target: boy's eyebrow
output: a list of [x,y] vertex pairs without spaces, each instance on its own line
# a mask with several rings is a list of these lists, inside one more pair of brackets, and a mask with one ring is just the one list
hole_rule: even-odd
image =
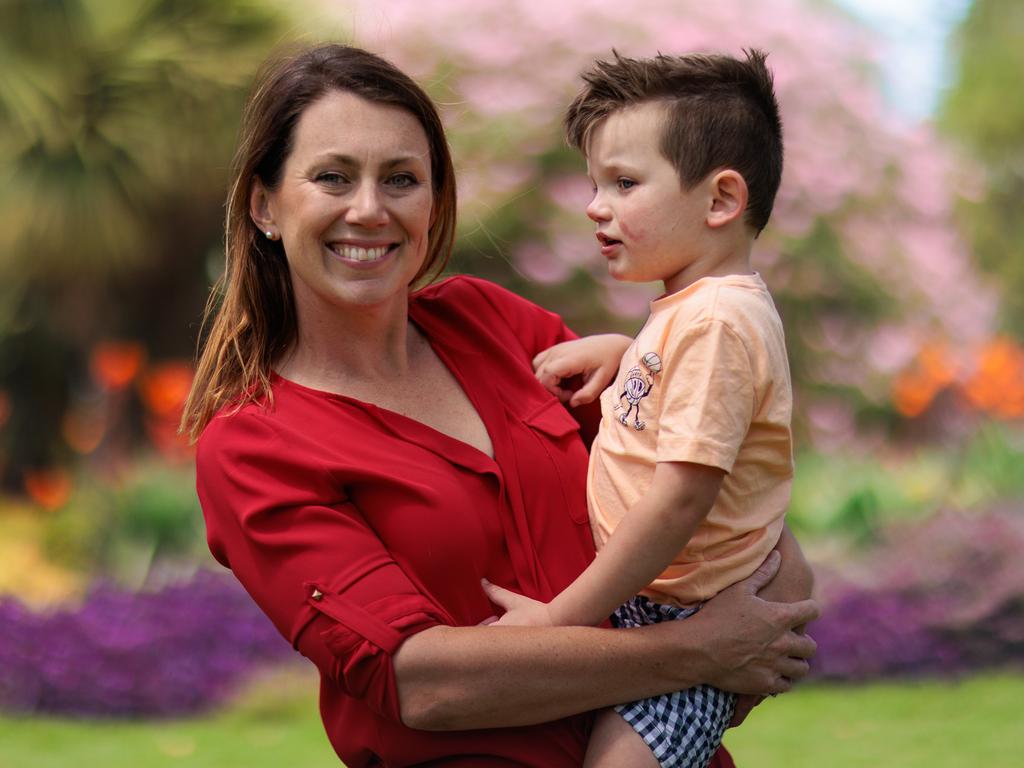
[[636,173],[636,168],[618,161],[611,161],[613,162],[603,164],[598,163],[598,169],[605,173],[611,174],[624,173]]

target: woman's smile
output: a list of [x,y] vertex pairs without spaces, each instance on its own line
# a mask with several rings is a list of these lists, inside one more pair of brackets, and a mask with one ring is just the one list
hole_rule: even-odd
[[345,242],[332,242],[327,244],[328,249],[345,262],[351,262],[355,265],[370,266],[378,264],[397,248],[397,244],[391,243],[379,245],[364,245]]

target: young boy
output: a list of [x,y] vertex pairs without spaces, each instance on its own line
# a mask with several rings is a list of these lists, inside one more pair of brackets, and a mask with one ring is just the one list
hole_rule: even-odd
[[[717,592],[752,574],[773,549],[781,533],[792,481],[791,388],[782,325],[765,284],[750,268],[751,245],[768,220],[781,176],[783,149],[777,102],[763,52],[750,51],[743,60],[717,54],[633,60],[616,55],[584,75],[585,87],[570,106],[565,120],[569,142],[585,154],[595,194],[587,209],[611,275],[623,281],[664,281],[665,294],[652,302],[649,320],[623,356],[614,384],[601,395],[602,423],[592,450],[588,484],[591,523],[600,555],[571,586],[546,605],[486,585],[491,599],[509,609],[498,624],[593,625],[614,611],[613,624],[629,627],[688,617]],[[588,766],[705,766],[716,750],[733,713],[735,697],[706,685],[670,695],[622,705],[599,716],[586,758]],[[586,340],[555,346],[535,360],[538,376],[557,393],[560,379],[596,367]]]

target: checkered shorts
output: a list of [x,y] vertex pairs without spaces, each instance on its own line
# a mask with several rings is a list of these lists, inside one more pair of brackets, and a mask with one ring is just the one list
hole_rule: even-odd
[[[643,739],[663,768],[705,768],[719,746],[735,708],[735,696],[708,685],[702,685],[674,693],[618,705],[615,709]],[[615,627],[634,627],[687,618],[696,613],[699,608],[682,608],[656,603],[643,596],[636,596],[619,607],[610,619]]]

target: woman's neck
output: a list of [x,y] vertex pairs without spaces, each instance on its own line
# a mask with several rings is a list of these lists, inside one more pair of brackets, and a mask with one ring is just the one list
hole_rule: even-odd
[[376,382],[393,382],[407,373],[422,337],[409,327],[408,304],[403,295],[402,300],[387,305],[355,308],[351,311],[339,311],[336,307],[330,311],[312,312],[299,307],[297,320],[298,330],[296,341],[274,366],[283,377],[312,388],[345,393],[355,384],[364,386]]

